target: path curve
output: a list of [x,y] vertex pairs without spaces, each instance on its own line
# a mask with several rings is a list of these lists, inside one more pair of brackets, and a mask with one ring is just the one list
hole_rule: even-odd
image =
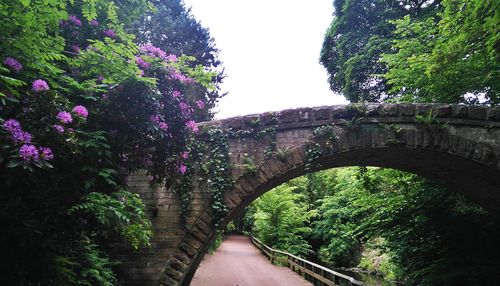
[[197,270],[191,283],[191,286],[276,286],[280,285],[293,286],[312,286],[312,284],[306,281],[300,276],[286,267],[277,266],[270,263],[251,242],[248,237],[241,235],[226,235],[218,250],[212,254],[207,254]]

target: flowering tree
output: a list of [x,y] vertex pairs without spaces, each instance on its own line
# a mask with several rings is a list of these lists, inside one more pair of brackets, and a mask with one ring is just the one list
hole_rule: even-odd
[[0,244],[6,275],[0,278],[1,284],[110,285],[116,282],[106,250],[105,240],[123,238],[134,248],[148,245],[151,233],[149,221],[144,216],[144,206],[138,197],[126,191],[126,177],[131,171],[147,169],[152,181],[174,181],[188,170],[185,162],[190,156],[185,144],[198,130],[194,120],[206,112],[204,98],[195,96],[191,89],[212,91],[212,74],[191,65],[192,57],[171,54],[150,44],[134,45],[134,36],[127,33],[124,29],[150,8],[146,0],[124,1],[100,0],[67,1],[27,0],[15,1],[0,0],[0,58],[0,185],[0,226],[3,231]]

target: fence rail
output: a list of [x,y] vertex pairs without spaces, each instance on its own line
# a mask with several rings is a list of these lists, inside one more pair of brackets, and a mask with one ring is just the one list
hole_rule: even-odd
[[271,248],[263,243],[252,235],[250,235],[252,243],[273,263],[277,262],[286,266],[306,279],[316,285],[338,286],[351,285],[368,286],[368,285],[349,276],[332,270],[322,266],[298,257],[292,254]]

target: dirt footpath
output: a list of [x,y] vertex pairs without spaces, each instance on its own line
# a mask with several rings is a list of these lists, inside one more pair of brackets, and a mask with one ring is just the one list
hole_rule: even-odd
[[280,285],[289,286],[312,286],[312,284],[306,281],[300,276],[286,267],[282,267],[271,264],[258,250],[251,242],[249,238],[241,235],[227,235],[218,250],[213,254],[207,254],[196,272],[192,281],[191,286],[276,286]]

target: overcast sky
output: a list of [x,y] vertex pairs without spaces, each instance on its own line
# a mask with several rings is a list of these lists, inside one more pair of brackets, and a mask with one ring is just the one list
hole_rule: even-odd
[[323,37],[332,19],[333,7],[332,0],[184,0],[187,7],[191,7],[194,15],[205,27],[209,28],[211,36],[215,39],[216,46],[220,49],[220,57],[226,70],[227,76],[222,86],[222,90],[229,93],[219,102],[217,118],[224,118],[240,115],[293,108],[324,105],[343,104],[347,102],[342,96],[335,94],[329,89],[326,70],[318,63]]

